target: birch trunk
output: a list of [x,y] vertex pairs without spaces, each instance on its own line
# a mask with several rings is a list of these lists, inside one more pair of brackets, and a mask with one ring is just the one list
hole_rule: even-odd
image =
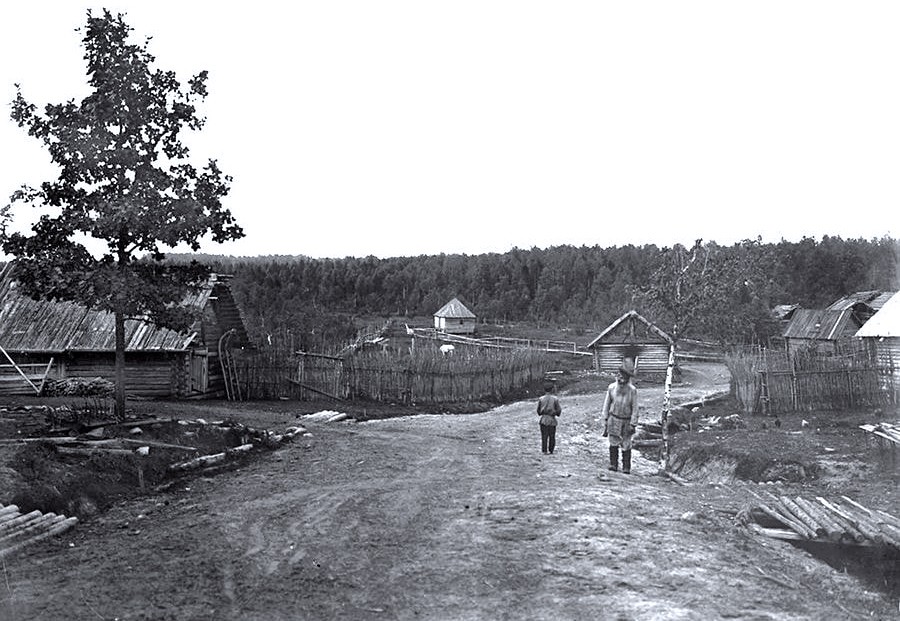
[[660,467],[663,471],[667,471],[669,464],[669,444],[668,421],[671,405],[671,387],[673,379],[675,362],[675,352],[676,348],[674,340],[670,348],[665,381],[663,409],[661,418],[662,432],[662,449],[660,459],[661,460]]

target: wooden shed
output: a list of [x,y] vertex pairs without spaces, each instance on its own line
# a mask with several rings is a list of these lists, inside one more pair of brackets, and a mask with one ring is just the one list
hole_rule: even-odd
[[[71,302],[36,301],[18,292],[18,284],[11,276],[11,264],[7,264],[0,276],[0,394],[35,394],[35,386],[46,379],[99,378],[113,381],[115,376],[115,336],[114,319],[111,313],[92,310]],[[200,319],[185,333],[157,327],[146,321],[126,320],[126,393],[130,396],[149,398],[208,398],[225,396],[225,379],[219,355],[220,340],[227,332],[229,347],[249,347],[248,335],[228,284],[230,277],[213,274],[201,291],[189,296],[183,303],[200,311]]]
[[451,334],[473,334],[476,330],[476,316],[472,312],[455,297],[434,313],[434,328],[439,331]]
[[642,377],[664,377],[667,370],[669,355],[674,342],[667,334],[633,309],[618,319],[586,346],[593,352],[594,367],[597,372],[615,372],[625,360],[631,360],[634,365],[635,373]]
[[854,348],[853,338],[859,328],[863,326],[864,321],[853,304],[842,310],[814,309],[796,309],[783,334],[786,350],[789,355],[800,352],[814,352],[822,354],[836,354],[842,351]]
[[856,337],[860,338],[886,377],[886,387],[890,386],[897,396],[900,391],[900,291],[888,299],[881,307],[856,333]]

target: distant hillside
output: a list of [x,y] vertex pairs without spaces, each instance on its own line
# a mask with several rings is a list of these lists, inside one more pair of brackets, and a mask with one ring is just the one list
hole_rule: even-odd
[[[653,245],[629,246],[607,248],[563,246],[476,255],[430,255],[382,259],[374,258],[313,259],[301,256],[234,257],[211,255],[177,255],[170,258],[177,261],[196,259],[209,264],[217,271],[234,275],[233,288],[254,335],[265,335],[284,330],[311,335],[329,331],[325,324],[343,315],[335,334],[350,330],[349,316],[429,315],[456,296],[482,320],[549,322],[576,327],[602,327],[641,303],[640,290],[645,287],[661,263],[664,250]],[[733,295],[743,297],[722,301],[721,309],[738,308],[751,303],[761,309],[794,302],[809,308],[822,307],[850,292],[873,289],[900,290],[897,268],[900,244],[892,238],[867,240],[826,237],[819,241],[808,238],[800,241],[766,244],[750,241],[727,247],[709,243],[712,257],[736,265],[753,264],[761,275]],[[731,321],[728,339],[739,338],[740,322]],[[706,322],[705,331],[715,331],[716,322]],[[752,338],[761,337],[757,326]]]

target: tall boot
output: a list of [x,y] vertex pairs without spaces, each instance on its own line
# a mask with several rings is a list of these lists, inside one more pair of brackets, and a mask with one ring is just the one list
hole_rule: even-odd
[[609,448],[610,464],[608,469],[612,471],[618,471],[619,446],[610,446]]
[[622,471],[626,474],[630,474],[631,468],[631,449],[622,449]]

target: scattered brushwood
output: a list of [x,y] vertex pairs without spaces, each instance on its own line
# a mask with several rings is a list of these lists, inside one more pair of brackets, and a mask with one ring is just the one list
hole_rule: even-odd
[[44,384],[42,392],[42,396],[110,396],[114,393],[115,383],[98,377],[92,379],[82,378],[48,379]]
[[742,417],[738,414],[723,416],[714,416],[701,420],[698,432],[708,431],[713,429],[726,430],[745,429],[747,426]]
[[53,408],[48,408],[46,419],[51,428],[63,428],[80,429],[101,422],[106,425],[114,416],[114,400],[107,396],[86,397],[80,401]]

